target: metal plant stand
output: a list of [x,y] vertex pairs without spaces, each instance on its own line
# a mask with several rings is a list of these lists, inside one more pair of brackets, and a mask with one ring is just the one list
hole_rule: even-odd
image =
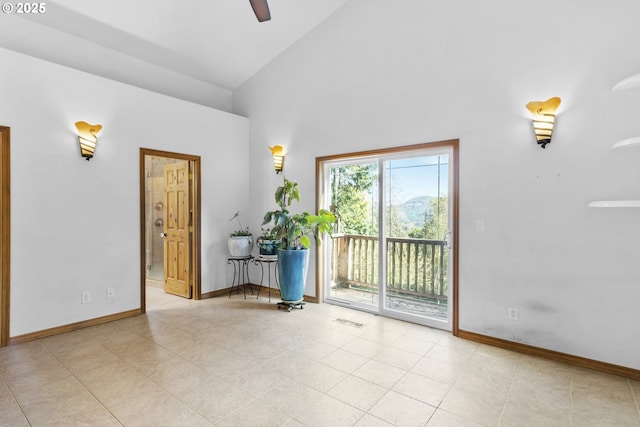
[[277,257],[266,257],[260,255],[254,259],[254,264],[260,266],[261,270],[261,280],[256,299],[259,299],[260,292],[264,282],[264,264],[268,265],[267,266],[267,272],[268,294],[268,299],[271,303],[271,298],[270,294],[271,288],[271,269],[272,263],[274,266],[274,275],[276,284],[279,288],[277,273]]
[[243,289],[244,298],[246,299],[246,287],[248,286],[253,295],[253,290],[250,282],[248,269],[249,263],[253,258],[253,256],[248,256],[246,257],[229,257],[227,263],[233,265],[234,273],[233,280],[229,294],[229,298],[230,298],[235,287],[238,294],[241,286]]

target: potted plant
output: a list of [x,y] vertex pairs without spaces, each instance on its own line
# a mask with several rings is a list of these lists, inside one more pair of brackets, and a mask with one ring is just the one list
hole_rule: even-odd
[[249,228],[243,228],[239,218],[239,212],[236,212],[234,216],[229,221],[236,219],[240,227],[240,228],[231,233],[228,240],[228,245],[229,251],[232,257],[246,257],[250,256],[253,249],[253,239],[252,234],[249,230]]
[[309,258],[309,248],[312,236],[320,245],[320,235],[325,232],[331,236],[332,227],[336,220],[335,215],[324,209],[319,211],[317,215],[312,215],[307,212],[292,214],[288,209],[294,200],[299,202],[299,192],[297,182],[284,179],[284,183],[276,189],[275,200],[279,207],[279,210],[269,211],[264,215],[263,224],[274,223],[271,231],[281,242],[277,252],[278,258],[278,269],[282,302],[290,308],[294,306],[302,308],[302,304]]
[[268,228],[262,228],[262,232],[257,241],[260,255],[267,258],[273,258],[277,257],[277,250],[281,242],[274,231]]

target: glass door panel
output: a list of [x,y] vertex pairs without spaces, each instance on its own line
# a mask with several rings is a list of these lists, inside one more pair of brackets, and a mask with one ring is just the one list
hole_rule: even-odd
[[448,256],[447,239],[449,228],[449,156],[446,152],[412,157],[396,158],[384,161],[384,232],[386,268],[383,311],[387,310],[403,316],[415,316],[440,322],[448,322],[449,315],[448,304]]
[[378,236],[379,232],[378,199],[378,163],[369,161],[334,164],[329,167],[326,175],[329,180],[329,197],[330,209],[335,213],[338,220],[332,241],[330,282],[327,292],[328,297],[342,302],[376,310],[379,305]]

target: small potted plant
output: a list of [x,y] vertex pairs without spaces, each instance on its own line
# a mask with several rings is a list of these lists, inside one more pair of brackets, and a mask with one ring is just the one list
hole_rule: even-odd
[[228,245],[229,251],[232,257],[246,257],[250,256],[253,249],[253,240],[252,233],[250,232],[248,227],[244,228],[241,223],[239,217],[239,212],[236,212],[234,216],[229,221],[236,219],[240,227],[240,228],[231,233],[228,240]]
[[264,257],[269,258],[277,258],[277,250],[281,242],[278,238],[276,232],[271,229],[267,228],[262,228],[262,232],[257,241],[259,249],[259,254]]

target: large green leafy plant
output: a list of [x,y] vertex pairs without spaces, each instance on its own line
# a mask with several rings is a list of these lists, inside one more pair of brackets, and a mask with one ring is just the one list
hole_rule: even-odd
[[284,179],[284,183],[276,189],[275,196],[275,200],[280,208],[279,210],[270,211],[265,214],[263,220],[263,225],[273,222],[271,231],[276,234],[277,238],[281,240],[281,249],[295,249],[310,248],[311,237],[312,235],[320,245],[320,234],[325,233],[331,236],[336,218],[334,214],[327,210],[321,209],[317,215],[312,215],[307,212],[292,214],[288,209],[294,201],[299,201],[299,192],[297,182]]

